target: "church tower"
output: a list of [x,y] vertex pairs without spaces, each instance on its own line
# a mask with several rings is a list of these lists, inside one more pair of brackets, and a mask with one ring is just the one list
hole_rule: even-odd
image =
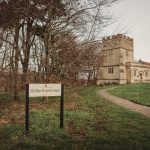
[[100,68],[99,69],[97,79],[97,84],[104,83],[111,83],[126,84],[127,82],[127,81],[126,62],[133,62],[134,57],[133,46],[133,39],[120,34],[109,37],[105,38],[102,39],[102,45],[101,56],[103,60],[103,61]]

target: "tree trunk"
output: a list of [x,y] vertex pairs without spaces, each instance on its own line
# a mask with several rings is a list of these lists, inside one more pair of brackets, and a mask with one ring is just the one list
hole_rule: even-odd
[[19,88],[18,83],[19,85],[18,80],[19,74],[18,76],[19,70],[18,72],[19,66],[19,48],[18,44],[19,40],[19,29],[20,31],[19,23],[16,23],[15,32],[14,42],[15,56],[15,61],[14,76],[14,100],[19,100]]

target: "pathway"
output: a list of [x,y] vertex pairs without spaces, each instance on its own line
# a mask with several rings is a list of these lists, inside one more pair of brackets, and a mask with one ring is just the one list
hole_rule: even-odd
[[150,118],[150,107],[141,105],[139,104],[134,103],[126,99],[122,98],[112,95],[107,92],[108,89],[106,89],[98,91],[98,95],[99,95],[105,98],[105,99],[109,100],[114,103],[121,106],[129,109],[136,112],[140,113],[149,118]]

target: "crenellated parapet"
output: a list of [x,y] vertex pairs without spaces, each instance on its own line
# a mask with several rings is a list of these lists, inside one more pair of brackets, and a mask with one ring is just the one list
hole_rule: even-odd
[[103,42],[111,40],[127,40],[133,42],[133,38],[128,37],[122,34],[118,34],[116,35],[105,37],[102,39]]
[[104,37],[102,40],[103,50],[113,49],[118,48],[122,48],[133,51],[133,38],[128,37],[122,34],[118,34],[116,35],[111,36],[107,37]]

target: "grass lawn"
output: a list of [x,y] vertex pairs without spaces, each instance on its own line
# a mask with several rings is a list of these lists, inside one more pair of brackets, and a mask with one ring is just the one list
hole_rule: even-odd
[[138,113],[132,112],[128,110],[115,105],[101,97],[97,96],[96,91],[101,89],[99,87],[80,87],[76,88],[65,88],[65,129],[59,129],[59,99],[55,98],[51,98],[48,100],[44,101],[40,99],[31,99],[30,106],[30,133],[27,137],[24,132],[24,101],[17,102],[13,102],[10,100],[1,100],[4,98],[0,97],[1,106],[0,104],[0,149],[5,150],[150,150],[150,119],[146,118]]
[[120,86],[114,89],[108,91],[112,94],[123,98],[124,98],[128,99],[136,103],[148,106],[150,106],[150,83],[142,83],[138,84],[131,84],[123,86]]

